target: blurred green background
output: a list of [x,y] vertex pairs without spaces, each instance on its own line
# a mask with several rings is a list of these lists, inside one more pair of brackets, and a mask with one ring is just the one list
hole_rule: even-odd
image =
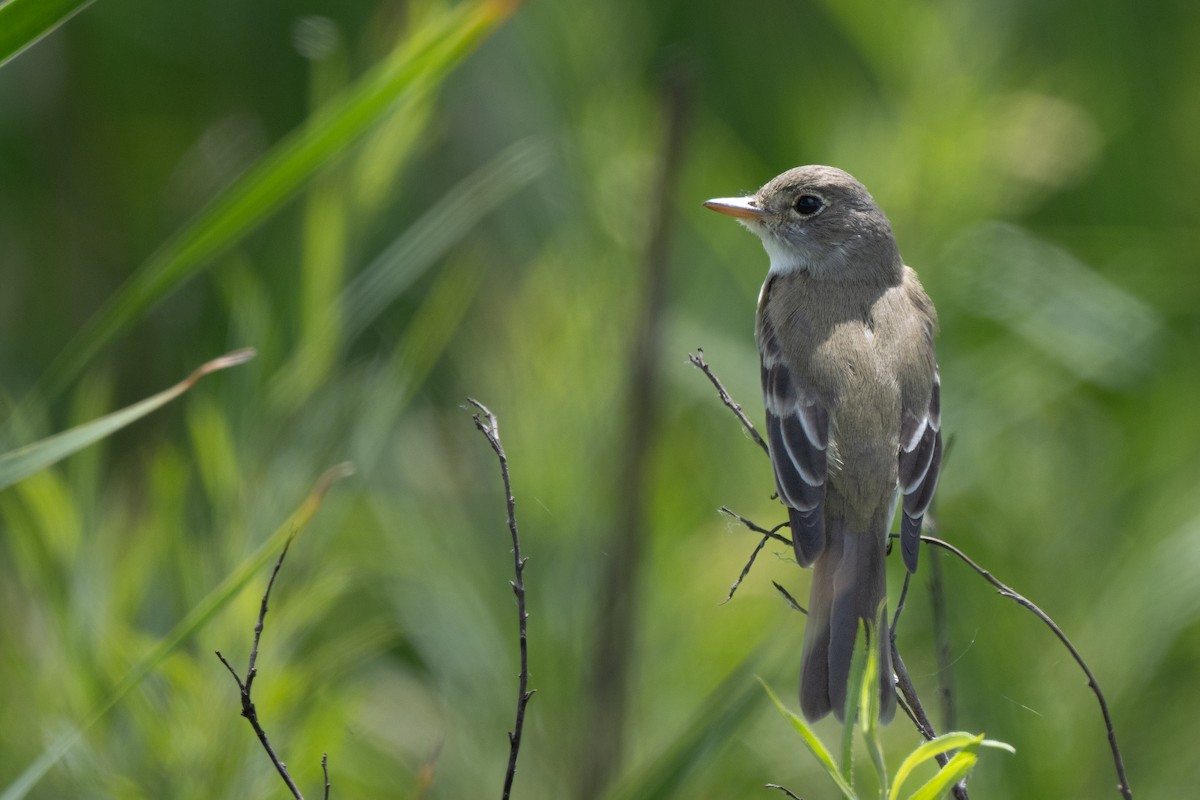
[[[771,544],[730,604],[720,604],[758,539],[715,513],[724,503],[766,525],[782,520],[767,462],[685,356],[698,347],[755,421],[760,417],[752,317],[767,259],[755,239],[699,202],[752,189],[792,165],[828,162],[868,184],[940,311],[945,427],[955,438],[937,499],[938,532],[1041,606],[1072,636],[1108,694],[1134,791],[1145,797],[1190,797],[1200,779],[1193,738],[1200,701],[1200,462],[1199,365],[1200,9],[1187,4],[990,2],[531,2],[515,10],[502,4],[101,0],[0,68],[0,444],[4,451],[156,393],[218,353],[253,345],[257,360],[206,379],[174,405],[0,494],[0,782],[12,798],[286,797],[238,709],[235,686],[212,651],[244,664],[267,570],[260,571],[92,724],[85,724],[157,644],[287,519],[325,468],[349,459],[359,471],[337,485],[292,550],[272,596],[255,695],[269,734],[307,793],[318,796],[321,754],[328,751],[336,797],[462,798],[500,793],[516,692],[517,656],[510,548],[496,460],[462,406],[473,395],[497,413],[511,465],[527,565],[532,698],[514,797],[755,797],[774,781],[810,800],[836,795],[754,680],[758,673],[792,704],[803,623],[770,586],[776,579],[804,601],[809,576]],[[1036,620],[951,559],[941,560],[958,726],[1015,744],[1017,755],[986,752],[970,783],[977,797],[1115,797],[1115,777],[1097,704],[1069,655]],[[899,631],[901,651],[937,725],[941,720],[926,554]],[[649,241],[666,235],[662,303],[647,306]],[[920,740],[902,715],[885,733],[892,766]],[[665,150],[678,158],[656,219]],[[673,102],[680,115],[680,140],[667,144]]]

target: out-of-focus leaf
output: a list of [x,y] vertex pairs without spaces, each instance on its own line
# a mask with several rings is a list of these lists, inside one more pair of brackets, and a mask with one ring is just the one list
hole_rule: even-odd
[[11,0],[0,5],[0,67],[53,31],[91,4],[95,0]]
[[481,218],[545,171],[550,163],[545,143],[532,139],[519,142],[507,149],[493,161],[456,185],[369,265],[347,288],[343,296],[343,302],[348,338],[352,338],[368,326],[388,304],[394,301]]
[[197,605],[127,673],[77,728],[62,735],[48,746],[0,795],[0,800],[20,800],[35,786],[51,767],[67,754],[89,728],[97,722],[167,657],[177,647],[201,628],[220,610],[225,607],[259,570],[288,542],[303,530],[319,509],[330,487],[337,481],[353,473],[353,467],[348,464],[340,464],[329,469],[317,480],[309,494],[293,513],[260,547],[245,560]]
[[947,285],[957,291],[959,303],[994,319],[1041,350],[1077,377],[1115,389],[1128,385],[1146,374],[1163,325],[1160,316],[1146,303],[1104,278],[1066,251],[1040,240],[1016,226],[989,222],[968,230],[952,243],[944,259],[963,277]]
[[397,102],[409,94],[421,96],[435,88],[481,41],[515,9],[516,3],[485,0],[477,3],[464,3],[435,14],[392,54],[277,145],[195,219],[152,254],[111,301],[94,316],[66,346],[43,379],[43,387],[50,396],[60,391],[109,340],[139,317],[159,299],[202,267],[208,260],[247,234],[297,192],[312,176],[389,114]]
[[758,708],[760,695],[754,687],[751,679],[755,666],[761,663],[763,655],[761,648],[749,656],[709,695],[694,718],[686,727],[686,733],[677,740],[667,752],[640,771],[634,779],[625,782],[610,796],[619,800],[632,800],[643,798],[671,797],[692,769],[703,762],[705,755],[721,743],[728,740],[754,709]]
[[202,364],[186,379],[166,390],[121,410],[10,452],[0,456],[0,486],[1,490],[81,449],[86,447],[165,405],[185,392],[206,374],[245,362],[254,357],[254,349],[243,349]]

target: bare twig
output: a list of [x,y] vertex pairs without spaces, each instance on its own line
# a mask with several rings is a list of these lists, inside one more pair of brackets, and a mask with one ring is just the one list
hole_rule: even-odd
[[780,791],[793,800],[803,800],[801,798],[785,787],[775,784],[766,784],[764,788],[775,789]]
[[744,579],[748,574],[754,562],[758,555],[767,543],[770,537],[763,536],[753,551],[738,577],[731,586],[726,597],[721,603],[723,605],[731,600]]
[[255,628],[245,679],[241,678],[220,651],[215,652],[218,658],[231,674],[238,686],[241,700],[241,715],[248,720],[267,754],[294,797],[298,800],[303,800],[303,796],[284,763],[275,752],[258,718],[256,708],[252,700],[252,686],[257,674],[256,662],[270,594],[292,540],[288,539],[275,565],[260,604],[260,610]]
[[807,615],[807,610],[797,602],[793,596],[778,582],[772,581],[773,585],[792,609],[802,614]]
[[997,579],[987,570],[980,566],[954,545],[937,538],[929,536],[922,536],[922,541],[949,551],[955,555],[996,588],[1001,596],[1007,597],[1027,609],[1042,621],[1068,650],[1087,678],[1088,684],[1096,696],[1105,724],[1112,756],[1119,781],[1117,789],[1126,800],[1132,800],[1133,795],[1129,784],[1106,699],[1094,675],[1081,655],[1062,630],[1047,614],[1025,597]]
[[893,641],[899,618],[905,606],[911,578],[911,574],[906,569],[903,583],[890,628]]
[[755,441],[764,452],[769,454],[768,446],[744,412],[740,404],[734,401],[721,382],[712,371],[705,359],[703,349],[697,347],[697,353],[688,355],[688,360],[705,374],[716,389],[722,401],[737,417],[750,437]]
[[507,458],[501,442],[497,419],[488,408],[476,400],[468,398],[468,402],[482,412],[473,415],[473,420],[477,428],[488,440],[499,461],[506,500],[508,525],[512,541],[515,579],[510,585],[516,597],[518,610],[520,667],[518,695],[514,728],[509,732],[510,752],[502,795],[503,800],[508,800],[515,775],[527,704],[534,692],[528,689],[527,613],[523,572],[527,559],[521,557],[519,534],[515,513],[515,498],[512,491]]
[[331,784],[328,769],[328,757],[327,753],[323,753],[321,763],[324,781],[324,800],[330,800]]
[[783,528],[789,526],[787,522],[781,523],[770,529],[763,528],[752,521],[738,514],[725,506],[721,506],[717,511],[733,518],[753,532],[758,533],[767,538],[771,538],[791,548],[792,544],[791,539],[777,532]]
[[749,520],[737,514],[726,507],[722,506],[718,511],[736,519],[751,530],[755,530],[763,534],[762,538],[751,554],[740,575],[730,588],[728,595],[722,602],[722,605],[730,601],[744,579],[748,574],[757,557],[768,541],[773,538],[787,542],[790,546],[790,542],[776,532],[788,525],[785,521],[769,531],[760,528]]

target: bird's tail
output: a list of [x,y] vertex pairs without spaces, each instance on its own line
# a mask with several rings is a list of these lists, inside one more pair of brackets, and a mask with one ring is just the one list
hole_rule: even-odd
[[843,720],[850,664],[860,620],[867,621],[871,645],[879,649],[880,722],[888,723],[894,715],[896,706],[886,608],[886,572],[884,541],[879,535],[848,533],[842,525],[830,519],[827,546],[815,562],[804,640],[800,682],[801,709],[808,720],[815,721],[832,710],[839,720]]

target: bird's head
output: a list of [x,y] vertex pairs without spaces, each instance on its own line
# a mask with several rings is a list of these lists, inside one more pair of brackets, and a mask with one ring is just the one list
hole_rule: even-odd
[[770,272],[775,273],[806,272],[818,279],[859,281],[880,278],[890,279],[898,275],[901,263],[889,221],[863,185],[847,173],[829,166],[805,166],[792,169],[774,178],[751,196],[710,199],[703,204],[708,208],[733,217],[759,237],[770,257]]

